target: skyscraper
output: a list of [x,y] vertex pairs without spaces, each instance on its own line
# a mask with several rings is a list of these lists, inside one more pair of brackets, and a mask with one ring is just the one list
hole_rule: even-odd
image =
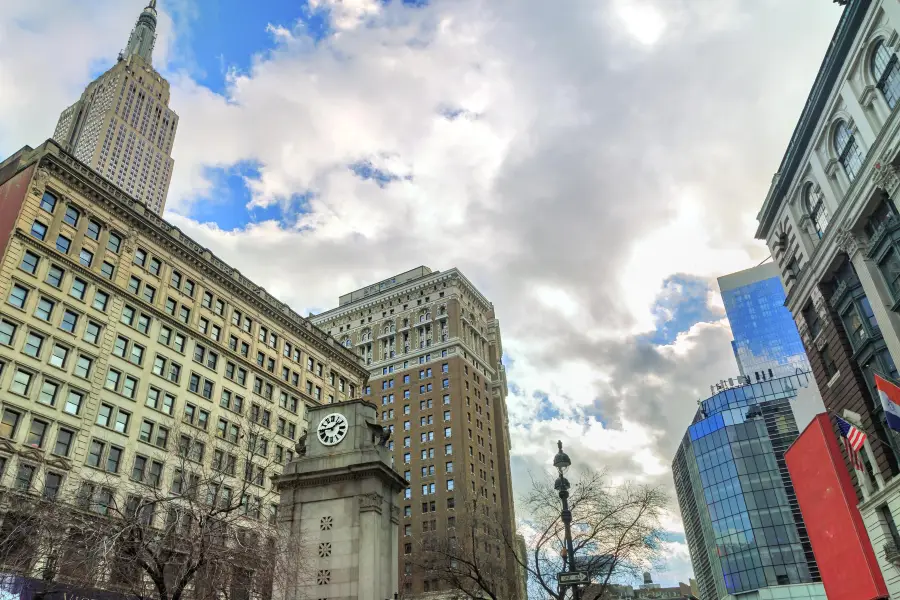
[[53,138],[69,152],[157,214],[163,214],[174,163],[171,154],[178,121],[177,115],[169,107],[169,83],[152,67],[152,52],[155,44],[157,19],[156,0],[151,0],[138,18],[125,50],[120,54],[116,64],[88,85],[80,99],[61,113]]
[[[778,378],[723,390],[702,401],[673,461],[676,490],[694,570],[699,583],[701,600],[719,600],[741,594],[740,598],[803,597],[826,599],[819,573],[785,462],[784,453],[799,434],[789,403],[799,388],[809,386],[811,376],[807,373]],[[803,586],[796,594],[768,595],[760,590],[776,586]]]
[[[492,305],[457,268],[435,273],[424,265],[340,297],[339,306],[309,319],[355,353],[371,372],[363,397],[379,406],[381,420],[393,428],[394,467],[410,482],[401,519],[400,574],[404,596],[443,591],[443,582],[413,565],[418,542],[453,535],[458,513],[463,519],[476,501],[497,522],[514,529],[515,516],[511,484],[506,400],[507,390],[499,325]],[[504,546],[497,548],[490,548],[505,558],[506,591],[500,597],[512,600],[524,600],[521,578],[514,559]],[[315,398],[329,403],[317,389],[307,391]]]
[[802,372],[810,372],[810,366],[794,320],[789,310],[784,306],[785,294],[776,264],[771,262],[718,278],[721,293],[734,338],[732,346],[741,375],[757,381],[796,373],[798,369]]

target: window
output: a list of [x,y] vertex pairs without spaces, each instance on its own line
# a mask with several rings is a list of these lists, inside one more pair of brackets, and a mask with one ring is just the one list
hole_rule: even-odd
[[67,254],[71,246],[71,239],[65,236],[60,234],[57,238],[56,243],[56,249],[62,253]]
[[84,400],[85,394],[79,391],[70,389],[63,409],[67,413],[74,415],[78,415]]
[[842,165],[851,183],[862,168],[863,156],[855,137],[848,128],[846,122],[841,119],[836,126],[834,137],[834,146],[837,153],[839,161]]
[[83,338],[87,342],[92,344],[97,345],[100,333],[102,328],[101,325],[93,321],[88,321]]
[[810,218],[814,226],[818,238],[822,238],[829,222],[829,216],[821,190],[816,189],[813,184],[808,184],[805,189],[804,200],[806,211]]
[[76,227],[80,217],[80,213],[75,207],[71,205],[67,207],[63,217],[63,222],[72,227]]
[[115,268],[114,265],[108,262],[104,261],[101,266],[101,274],[106,278],[112,280],[114,275]]
[[45,474],[43,493],[43,497],[46,499],[55,499],[57,496],[62,483],[62,475],[48,470]]
[[106,312],[109,300],[109,295],[101,290],[95,290],[95,295],[92,307],[101,312]]
[[31,235],[37,239],[42,241],[45,240],[47,232],[47,226],[43,223],[39,221],[34,221],[31,228]]
[[79,315],[71,310],[66,309],[63,314],[62,320],[60,324],[60,329],[70,333],[74,333],[77,326]]
[[138,294],[142,280],[135,276],[131,276],[129,280],[128,287],[129,291],[133,294]]
[[74,375],[85,379],[89,378],[93,362],[93,359],[83,355],[79,355],[74,371]]
[[15,437],[21,416],[18,412],[8,409],[4,409],[0,423],[0,437],[11,439]]
[[185,306],[181,306],[179,312],[178,317],[180,321],[184,323],[188,323],[190,319],[190,310]]
[[191,279],[186,279],[184,286],[184,293],[190,297],[194,297],[195,288],[195,284]]
[[36,467],[24,463],[20,463],[15,482],[14,483],[15,488],[20,491],[30,491]]
[[39,256],[29,251],[25,251],[23,258],[19,266],[20,269],[30,274],[35,274],[40,260]]
[[87,229],[85,233],[86,237],[87,237],[96,241],[99,240],[100,230],[101,232],[102,225],[94,220],[89,221]]
[[154,303],[155,299],[156,289],[149,285],[145,285],[143,291],[143,297],[146,302],[150,304]]
[[447,455],[448,456],[453,454],[452,444],[448,444],[446,445],[445,446],[445,455]]
[[29,332],[26,338],[26,341],[23,347],[23,353],[34,358],[39,358],[44,339],[43,337],[33,332]]
[[94,254],[89,250],[82,248],[79,253],[79,261],[83,266],[90,267],[92,264],[94,258]]
[[133,263],[141,267],[145,266],[147,258],[147,254],[146,251],[140,248],[137,248],[134,255],[133,259]]
[[109,250],[117,254],[119,253],[121,249],[122,239],[120,235],[115,232],[110,231],[108,239],[107,246]]
[[57,394],[59,390],[60,384],[47,380],[42,383],[38,399],[38,402],[51,406],[55,405]]
[[53,310],[55,306],[55,302],[47,298],[41,297],[35,310],[34,315],[38,318],[49,322],[51,319]]
[[446,438],[447,438],[451,437],[452,433],[451,429],[452,428],[448,427],[444,429],[444,434]]
[[5,320],[0,320],[0,344],[7,345],[11,345],[17,329],[17,325]]
[[73,279],[71,287],[69,293],[69,295],[79,300],[83,301],[86,295],[87,287],[87,282],[77,277]]
[[69,351],[67,348],[58,344],[54,344],[49,361],[49,365],[59,368],[65,368],[65,365]]
[[153,275],[158,276],[161,268],[161,263],[156,257],[150,259],[149,265],[147,269],[149,273]]
[[28,396],[30,389],[30,385],[34,376],[30,373],[19,369],[17,369],[10,387],[10,391],[23,396]]
[[17,284],[14,284],[10,292],[8,303],[18,308],[24,309],[29,294],[29,290]]
[[52,213],[54,211],[57,201],[56,197],[49,192],[45,192],[42,197],[40,204],[40,208],[47,212]]
[[872,74],[877,83],[876,87],[882,92],[889,107],[892,109],[896,106],[898,98],[900,98],[900,70],[898,70],[897,55],[889,50],[884,44],[884,40],[880,40],[877,44],[875,51],[872,56],[871,65]]
[[46,434],[49,427],[48,423],[37,419],[33,419],[29,430],[25,440],[25,445],[34,448],[42,448],[43,446]]

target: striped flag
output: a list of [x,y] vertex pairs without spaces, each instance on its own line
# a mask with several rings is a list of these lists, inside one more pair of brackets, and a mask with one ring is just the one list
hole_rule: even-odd
[[889,428],[900,433],[900,387],[876,373],[874,378],[879,397],[884,411],[886,422]]
[[867,437],[865,433],[837,415],[834,415],[842,437],[845,438],[851,462],[856,470],[864,472],[864,468],[860,454],[860,452],[864,446]]

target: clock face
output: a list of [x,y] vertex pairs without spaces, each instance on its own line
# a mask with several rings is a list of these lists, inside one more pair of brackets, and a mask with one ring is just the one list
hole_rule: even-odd
[[323,445],[330,446],[336,445],[342,441],[346,435],[349,429],[347,419],[341,414],[333,413],[324,417],[320,422],[317,428],[317,435],[319,440]]

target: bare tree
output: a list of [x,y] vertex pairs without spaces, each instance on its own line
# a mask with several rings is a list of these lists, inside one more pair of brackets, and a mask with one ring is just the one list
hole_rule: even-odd
[[[613,485],[602,472],[584,470],[569,491],[569,507],[572,514],[571,533],[577,568],[586,572],[593,582],[591,592],[602,598],[614,578],[632,578],[660,558],[662,533],[661,519],[668,503],[667,495],[659,488],[628,482]],[[557,573],[565,570],[563,559],[566,555],[560,500],[551,475],[533,480],[532,490],[518,502],[519,513],[529,515],[524,524],[531,533],[525,536],[529,556],[521,565],[528,572],[530,598],[562,600],[567,592],[557,586]]]
[[214,600],[273,599],[273,590],[296,590],[306,554],[300,539],[283,534],[277,527],[278,493],[270,481],[289,457],[283,445],[276,453],[276,439],[261,411],[248,418],[231,420],[223,429],[209,423],[215,433],[184,423],[168,429],[165,438],[147,437],[158,447],[142,446],[141,452],[111,454],[109,449],[96,449],[100,469],[85,469],[80,480],[74,481],[53,500],[23,493],[0,521],[0,564],[10,572],[32,577],[39,573],[47,590],[64,585],[107,589],[140,598]]
[[414,568],[443,581],[458,597],[473,600],[507,600],[511,597],[507,593],[511,575],[508,571],[508,563],[505,559],[506,546],[505,541],[507,534],[498,522],[498,517],[486,503],[480,503],[477,497],[455,511],[453,524],[446,535],[432,535],[425,533],[415,539],[416,551],[409,561]]

